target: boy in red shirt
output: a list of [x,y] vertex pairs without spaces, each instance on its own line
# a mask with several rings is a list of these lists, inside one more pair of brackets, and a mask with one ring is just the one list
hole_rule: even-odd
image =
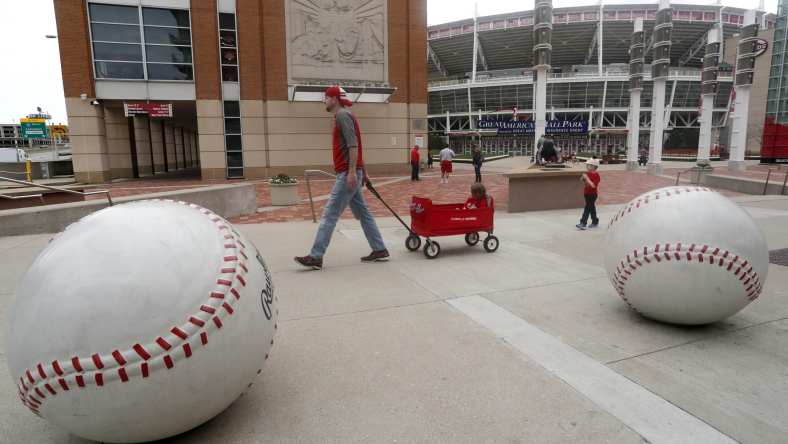
[[412,172],[411,181],[419,181],[419,168],[420,158],[419,149],[418,145],[414,145],[411,151],[411,160]]
[[[589,228],[597,228],[599,221],[596,212],[595,203],[598,197],[598,189],[601,178],[597,170],[599,166],[599,160],[594,158],[586,161],[587,172],[582,175],[581,180],[585,184],[584,189],[585,207],[580,222],[576,227],[581,230]],[[589,215],[591,218],[591,224],[587,225]]]
[[467,209],[473,209],[488,208],[490,198],[486,193],[486,189],[482,183],[476,182],[471,187],[471,196],[466,200],[465,207]]

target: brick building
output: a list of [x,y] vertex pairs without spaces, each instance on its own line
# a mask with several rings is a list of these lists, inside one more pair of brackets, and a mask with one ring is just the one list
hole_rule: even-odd
[[[306,168],[330,169],[331,117],[324,110],[321,91],[330,84],[341,84],[349,93],[364,134],[365,162],[374,172],[399,171],[407,168],[409,147],[422,141],[425,148],[427,127],[426,0],[343,0],[328,2],[309,0],[54,0],[75,174],[78,181],[96,183],[124,177],[138,177],[197,167],[205,178],[260,178],[279,173],[300,174]],[[172,104],[172,117],[159,118],[144,114],[126,117],[124,104]]]

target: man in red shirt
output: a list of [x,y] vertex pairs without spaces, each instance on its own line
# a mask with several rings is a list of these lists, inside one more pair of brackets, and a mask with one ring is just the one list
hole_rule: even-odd
[[419,181],[419,166],[420,158],[419,149],[418,145],[414,145],[413,149],[411,151],[411,164],[412,170],[411,181]]
[[333,143],[333,158],[336,180],[324,210],[311,252],[308,256],[294,258],[297,263],[305,267],[317,270],[322,269],[324,255],[327,249],[337,222],[345,208],[349,205],[354,215],[360,222],[364,233],[372,250],[371,254],[361,258],[361,262],[374,262],[388,260],[389,254],[374,218],[369,210],[365,201],[361,186],[366,179],[363,160],[361,136],[358,121],[353,113],[348,109],[353,103],[346,98],[346,92],[337,85],[326,89],[324,101],[327,111],[334,114]]
[[[587,172],[582,175],[581,179],[584,183],[584,188],[585,208],[579,224],[575,225],[578,229],[583,230],[590,228],[597,228],[599,221],[596,212],[595,203],[598,197],[598,191],[601,178],[597,170],[599,166],[599,159],[593,158],[586,161]],[[589,215],[591,218],[591,224],[587,225]]]

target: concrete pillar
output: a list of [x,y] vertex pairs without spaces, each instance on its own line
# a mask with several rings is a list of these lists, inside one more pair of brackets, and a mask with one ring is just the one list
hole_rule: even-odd
[[162,173],[166,172],[165,168],[164,145],[162,134],[162,122],[157,120],[149,120],[148,124],[150,131],[150,138],[153,151],[154,166],[154,170],[156,174]]
[[245,178],[264,178],[268,176],[269,159],[266,148],[265,125],[265,109],[263,100],[241,100],[240,105],[244,171]]
[[185,155],[182,134],[182,127],[173,127],[174,138],[174,142],[175,148],[177,155],[179,164],[181,169],[188,167],[187,160],[185,157]]
[[[746,168],[745,159],[750,99],[750,94],[752,86],[752,81],[738,81],[739,76],[745,74],[740,69],[736,71],[735,88],[736,95],[735,102],[735,113],[732,130],[731,138],[730,155],[728,165],[728,170],[739,171],[744,171]],[[749,49],[747,53],[742,53],[743,40],[747,38],[748,40],[757,38],[757,26],[753,36],[745,36],[743,32],[739,42],[739,49],[737,53],[737,67],[741,67],[739,60],[743,59],[745,55],[751,54],[752,49]],[[744,16],[744,28],[751,26],[755,26],[756,21],[755,10],[748,10]]]
[[166,143],[166,153],[168,161],[168,167],[171,172],[182,168],[178,160],[178,159],[175,147],[175,143],[174,132],[172,124],[170,121],[163,121],[165,136],[164,138]]
[[[654,31],[654,59],[652,63],[653,92],[652,105],[652,116],[650,140],[650,154],[648,166],[648,174],[661,175],[663,170],[662,161],[662,153],[665,122],[665,93],[666,81],[669,72],[671,39],[663,39],[658,36],[658,32],[672,28],[672,23],[669,13],[670,4],[669,0],[660,0]],[[664,21],[660,22],[660,16],[665,15]]]
[[640,121],[640,102],[643,76],[642,72],[644,44],[643,33],[643,18],[635,19],[632,40],[630,48],[630,101],[627,125],[628,129],[627,146],[627,170],[637,170],[639,167],[638,157]]
[[130,143],[129,134],[128,120],[125,116],[122,108],[109,108],[105,107],[105,123],[110,172],[111,178],[132,178],[133,176],[131,147]]
[[199,156],[201,160],[201,173],[203,179],[224,179],[226,176],[226,163],[224,137],[224,129],[222,101],[218,100],[209,100],[197,100],[196,106],[197,114],[197,121],[198,143],[200,152]]
[[82,183],[108,183],[111,177],[103,106],[96,106],[90,105],[89,101],[70,97],[65,99],[69,125],[69,135],[72,148],[72,161],[74,170],[75,180]]
[[698,152],[697,160],[698,164],[710,162],[710,155],[712,134],[712,124],[714,100],[717,90],[717,76],[718,64],[720,56],[719,46],[720,38],[718,28],[712,27],[708,32],[704,58],[704,68],[702,80],[702,97]]
[[135,116],[133,119],[134,127],[137,162],[140,176],[147,176],[152,175],[152,163],[150,134],[148,124],[148,118],[145,116]]

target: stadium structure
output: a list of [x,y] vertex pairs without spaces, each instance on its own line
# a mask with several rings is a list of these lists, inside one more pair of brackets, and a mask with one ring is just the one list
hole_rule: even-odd
[[[480,143],[485,154],[532,155],[535,129],[522,121],[537,120],[533,113],[538,111],[535,66],[548,66],[543,106],[547,128],[564,152],[624,153],[627,149],[628,119],[630,112],[630,51],[635,23],[642,20],[642,60],[638,150],[647,150],[651,144],[653,90],[652,67],[656,47],[667,44],[660,63],[664,63],[665,116],[665,154],[678,151],[670,135],[675,134],[694,141],[696,150],[700,125],[702,84],[701,77],[709,32],[722,32],[718,75],[714,87],[711,117],[712,155],[728,146],[725,131],[732,105],[733,73],[737,50],[736,38],[742,31],[746,15],[763,31],[774,29],[775,16],[769,13],[709,4],[671,4],[666,20],[672,23],[672,31],[667,32],[668,43],[660,43],[655,27],[659,9],[667,9],[657,4],[606,4],[552,9],[551,61],[534,60],[534,47],[545,42],[535,41],[535,20],[539,29],[540,1],[536,1],[536,10],[473,18],[428,27],[429,102],[428,111],[430,135],[444,137],[455,151],[467,152],[474,143]],[[490,124],[507,120],[505,125]]]

